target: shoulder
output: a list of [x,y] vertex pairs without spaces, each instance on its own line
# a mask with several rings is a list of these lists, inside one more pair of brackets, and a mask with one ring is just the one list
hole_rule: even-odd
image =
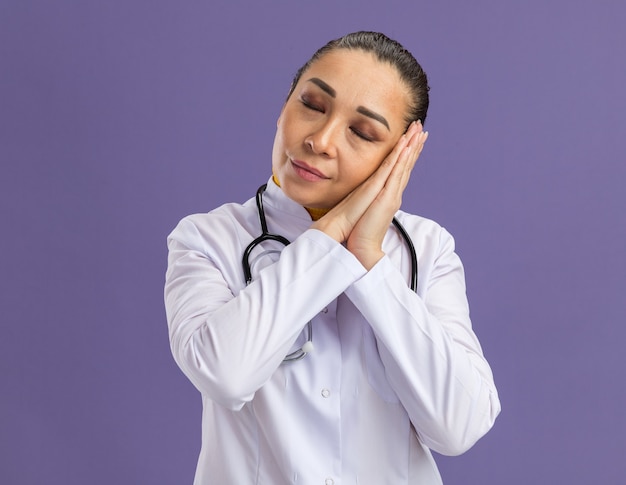
[[206,251],[210,247],[214,247],[216,243],[224,243],[233,238],[237,238],[240,232],[248,232],[247,228],[251,225],[251,221],[256,219],[256,210],[248,200],[245,204],[227,203],[207,213],[198,213],[189,215],[180,220],[176,227],[168,236],[168,242],[176,241],[190,248]]
[[419,270],[418,287],[419,292],[423,297],[437,281],[456,281],[464,288],[464,272],[463,265],[456,251],[455,239],[442,225],[430,219],[400,211],[395,216],[402,225],[410,238],[417,257]]
[[449,246],[454,250],[454,239],[450,232],[436,221],[417,215],[412,214],[399,210],[396,214],[396,219],[400,222],[407,232],[410,237],[414,240],[416,247],[436,249],[440,249],[444,246]]

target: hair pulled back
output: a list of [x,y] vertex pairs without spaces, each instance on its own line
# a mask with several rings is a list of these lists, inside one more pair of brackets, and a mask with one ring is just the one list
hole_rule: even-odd
[[338,49],[357,50],[373,53],[379,61],[387,63],[396,68],[401,78],[409,89],[411,99],[406,120],[406,128],[412,121],[419,120],[424,124],[429,104],[429,88],[426,74],[413,55],[398,42],[379,32],[361,31],[347,34],[342,37],[331,41],[316,51],[310,59],[296,72],[289,91],[288,98],[290,97],[302,75],[314,62],[330,52]]

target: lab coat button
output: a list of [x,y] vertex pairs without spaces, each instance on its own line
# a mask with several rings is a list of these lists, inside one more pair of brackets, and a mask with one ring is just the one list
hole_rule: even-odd
[[321,390],[321,393],[322,397],[326,398],[330,397],[330,396],[331,393],[329,389],[325,388]]
[[331,478],[327,478],[325,481],[325,485],[334,485],[334,480]]
[[322,309],[321,313],[325,313],[324,314],[328,313],[329,309],[328,311],[328,307],[326,307]]

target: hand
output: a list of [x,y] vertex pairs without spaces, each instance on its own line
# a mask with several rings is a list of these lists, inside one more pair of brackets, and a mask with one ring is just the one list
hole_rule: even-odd
[[407,132],[408,141],[399,153],[383,186],[351,231],[345,245],[369,271],[383,256],[382,245],[384,237],[395,214],[401,207],[403,193],[408,183],[411,173],[428,137],[428,132],[423,132],[421,123],[415,123]]
[[374,173],[345,198],[326,215],[314,223],[312,227],[323,231],[339,242],[345,242],[347,247],[369,271],[384,254],[382,250],[382,242],[394,215],[401,206],[403,192],[407,185],[412,170],[428,137],[428,132],[423,132],[421,122],[414,122]]

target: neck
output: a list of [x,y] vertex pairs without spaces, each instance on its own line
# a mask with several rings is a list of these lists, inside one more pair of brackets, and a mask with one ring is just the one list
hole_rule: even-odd
[[[306,209],[310,216],[313,221],[317,221],[327,213],[328,213],[330,209],[311,208],[305,207],[304,208]],[[275,184],[279,187],[281,186],[279,181],[275,174],[274,175],[273,173],[272,178]]]

